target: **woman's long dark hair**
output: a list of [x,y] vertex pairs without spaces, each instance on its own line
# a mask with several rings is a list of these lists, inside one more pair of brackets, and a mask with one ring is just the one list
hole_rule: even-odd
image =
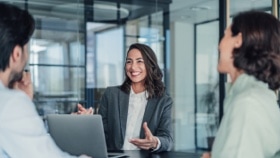
[[[135,49],[139,50],[141,52],[144,62],[147,74],[144,85],[148,93],[148,99],[152,98],[159,97],[163,96],[165,88],[163,83],[162,80],[163,75],[158,65],[156,56],[153,50],[148,46],[143,44],[135,43],[130,46],[127,53],[127,56],[130,51],[130,50]],[[125,80],[121,86],[121,90],[122,90],[127,93],[129,93],[130,92],[131,84],[132,81],[130,79],[125,72]]]
[[248,11],[239,14],[233,18],[232,26],[231,27],[232,35],[235,36],[239,33],[243,34],[242,35],[242,44],[240,48],[234,49],[233,55],[234,61],[234,66],[240,70],[244,70],[247,74],[255,76],[259,80],[268,83],[270,89],[275,90],[280,87],[280,22],[273,16],[269,14],[264,12],[254,11]]

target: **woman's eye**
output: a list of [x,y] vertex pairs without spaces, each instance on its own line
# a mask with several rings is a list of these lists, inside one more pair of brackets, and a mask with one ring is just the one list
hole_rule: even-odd
[[127,64],[131,63],[131,61],[126,61],[126,65]]

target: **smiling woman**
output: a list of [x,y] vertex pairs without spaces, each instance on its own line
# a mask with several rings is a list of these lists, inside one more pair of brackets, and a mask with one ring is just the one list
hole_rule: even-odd
[[[100,102],[100,108],[98,112],[102,116],[107,145],[109,150],[138,150],[143,149],[158,152],[171,150],[173,144],[173,140],[171,132],[171,108],[173,101],[166,93],[162,79],[163,75],[158,65],[156,56],[153,50],[146,45],[137,43],[130,46],[127,54],[125,66],[126,76],[124,83],[120,86],[110,87],[107,88]],[[87,115],[89,110],[85,109],[81,106],[78,106],[79,110],[78,113]]]

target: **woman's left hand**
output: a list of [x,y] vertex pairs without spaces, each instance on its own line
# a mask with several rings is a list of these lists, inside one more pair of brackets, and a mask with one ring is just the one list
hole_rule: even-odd
[[158,141],[156,137],[154,136],[153,135],[148,127],[146,122],[144,122],[143,126],[145,134],[145,139],[140,139],[136,138],[130,139],[130,143],[131,143],[140,148],[146,150],[152,149],[156,149],[157,145],[158,145]]

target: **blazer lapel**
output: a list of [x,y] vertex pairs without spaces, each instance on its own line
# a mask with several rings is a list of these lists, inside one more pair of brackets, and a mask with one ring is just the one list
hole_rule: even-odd
[[126,128],[127,119],[128,111],[129,98],[129,94],[123,93],[125,92],[120,91],[119,96],[120,100],[119,98],[119,102],[118,106],[119,104],[120,119],[120,123],[121,131],[123,139],[124,140]]
[[140,134],[140,138],[144,138],[145,136],[144,131],[142,126],[144,122],[148,122],[147,123],[149,126],[149,122],[152,117],[154,114],[154,112],[156,108],[158,99],[154,98],[153,99],[149,99],[147,103],[147,104],[144,115],[141,127]]

